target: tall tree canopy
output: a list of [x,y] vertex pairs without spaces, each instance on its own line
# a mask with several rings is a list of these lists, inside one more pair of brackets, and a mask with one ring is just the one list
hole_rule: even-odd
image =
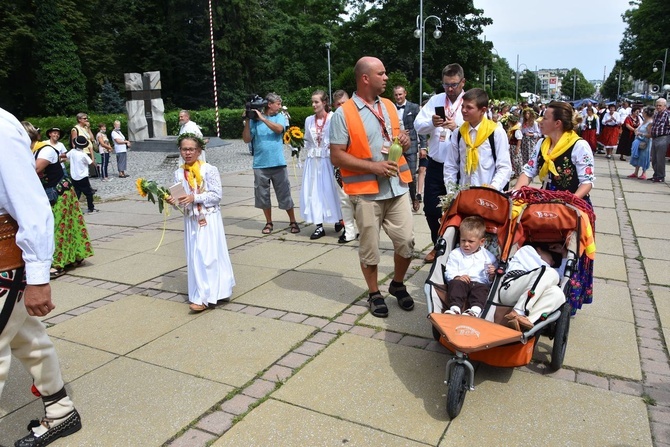
[[[208,0],[13,0],[0,2],[0,106],[20,115],[70,114],[85,109],[101,108],[102,90],[124,92],[124,72],[161,71],[162,95],[168,107],[203,108],[213,106],[213,93]],[[419,40],[413,37],[419,5],[413,0],[273,0],[213,0],[214,34],[219,102],[225,107],[241,107],[249,94],[275,91],[283,95],[325,87],[328,83],[327,41],[330,47],[333,88],[353,89],[351,69],[359,57],[369,55],[380,57],[389,72],[397,72],[408,80],[410,95],[417,95],[419,71]],[[491,43],[480,40],[482,27],[493,22],[469,0],[424,0],[424,18],[434,14],[442,20],[442,37],[436,41],[432,35],[436,20],[426,22],[426,44],[423,56],[424,92],[439,86],[441,70],[447,63],[458,62],[464,67],[468,88],[479,84],[476,80],[485,65],[491,67]],[[497,67],[501,72],[510,68],[506,65]]]
[[[666,49],[670,48],[670,35],[663,23],[670,15],[670,2],[666,0],[630,0],[632,8],[623,14],[623,18],[627,26],[620,44],[620,50],[623,57],[623,66],[637,79],[647,80],[654,84],[661,84],[662,70],[662,63],[655,64],[658,70],[655,74],[652,69],[655,60],[664,61]],[[665,83],[670,83],[670,74],[666,70]]]

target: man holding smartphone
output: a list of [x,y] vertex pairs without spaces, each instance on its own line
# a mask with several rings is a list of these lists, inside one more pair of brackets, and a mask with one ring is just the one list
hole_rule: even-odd
[[[447,157],[447,151],[452,149],[450,142],[452,132],[458,129],[464,121],[461,112],[463,89],[465,82],[463,68],[458,64],[449,64],[442,70],[442,85],[445,91],[432,97],[420,111],[414,123],[414,127],[419,135],[430,135],[427,167],[424,190],[424,211],[433,243],[437,242],[439,228],[442,211],[439,207],[439,196],[446,195],[446,186],[444,182],[444,163]],[[435,258],[435,250],[432,250],[423,260],[428,263],[432,263]]]

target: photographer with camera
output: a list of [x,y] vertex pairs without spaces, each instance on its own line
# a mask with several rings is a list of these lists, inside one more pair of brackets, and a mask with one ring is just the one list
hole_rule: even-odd
[[296,221],[294,211],[294,203],[291,196],[287,165],[284,153],[283,134],[287,124],[285,115],[281,113],[282,105],[282,98],[275,93],[269,93],[263,101],[257,96],[247,103],[244,115],[244,127],[242,138],[245,143],[252,143],[253,149],[253,156],[255,207],[262,209],[266,219],[266,224],[262,230],[262,234],[270,234],[273,230],[270,189],[270,182],[273,185],[280,209],[286,210],[289,218],[290,233],[300,233],[300,228]]

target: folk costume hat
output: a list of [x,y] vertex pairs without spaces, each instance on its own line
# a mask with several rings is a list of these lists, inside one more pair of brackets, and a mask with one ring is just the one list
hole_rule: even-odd
[[49,128],[46,132],[46,135],[49,136],[51,132],[58,132],[59,136],[58,137],[59,141],[62,138],[63,134],[62,130],[60,128],[56,127],[51,127],[53,128]]
[[75,138],[73,143],[75,148],[77,149],[81,149],[86,148],[89,144],[88,140],[84,136],[80,135]]

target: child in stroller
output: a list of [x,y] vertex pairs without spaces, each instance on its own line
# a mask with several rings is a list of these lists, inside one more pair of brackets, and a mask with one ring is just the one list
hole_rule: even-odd
[[507,326],[518,331],[524,332],[533,328],[534,323],[559,308],[566,301],[562,290],[559,286],[564,268],[563,259],[565,252],[562,244],[532,243],[520,248],[514,255],[509,263],[507,272],[503,278],[499,294],[500,303],[507,306],[514,307],[504,316]]
[[[469,216],[462,220],[460,227],[459,247],[452,250],[449,254],[444,273],[444,279],[447,286],[447,308],[446,313],[453,314],[461,314],[479,317],[485,305],[496,266],[496,257],[484,248],[486,227],[483,219],[478,216]],[[467,303],[467,311],[463,311]]]

